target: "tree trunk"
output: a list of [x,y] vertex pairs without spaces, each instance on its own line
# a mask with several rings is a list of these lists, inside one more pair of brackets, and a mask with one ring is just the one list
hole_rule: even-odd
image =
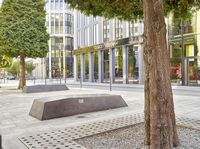
[[20,71],[19,80],[19,84],[18,89],[24,89],[22,88],[26,85],[25,72],[25,56],[24,55],[20,55]]
[[163,4],[162,0],[143,0],[144,20],[144,52],[145,74],[145,134],[145,144],[150,145],[150,149],[171,149],[175,146],[179,146],[179,142],[177,134],[175,117],[172,92],[170,80],[169,69],[169,51],[167,50],[166,33],[166,26],[164,16],[163,8]]

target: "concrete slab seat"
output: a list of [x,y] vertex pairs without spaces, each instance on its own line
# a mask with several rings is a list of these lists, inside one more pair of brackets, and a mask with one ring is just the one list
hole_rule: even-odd
[[58,91],[69,90],[67,86],[64,84],[52,84],[50,85],[39,85],[25,86],[23,89],[23,93],[32,93],[43,92]]
[[88,95],[78,95],[72,96],[74,95],[69,96],[53,97],[48,97],[39,99],[35,99],[32,105],[29,115],[30,115],[40,120],[46,120],[56,118],[69,116],[84,113],[93,112],[103,110],[113,109],[114,108],[127,107],[127,105],[123,98],[119,95],[98,94],[92,94]]

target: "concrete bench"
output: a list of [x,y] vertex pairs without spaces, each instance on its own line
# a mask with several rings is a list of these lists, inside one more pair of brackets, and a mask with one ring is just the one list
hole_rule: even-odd
[[35,99],[33,103],[29,114],[34,117],[40,120],[46,120],[56,118],[69,116],[84,113],[93,112],[102,110],[106,110],[115,108],[126,107],[127,105],[126,103],[120,95],[97,94],[96,94],[90,95],[81,95],[69,96],[51,97],[39,99]]
[[23,88],[23,92],[26,93],[32,93],[43,92],[58,91],[69,90],[67,86],[65,84],[61,85],[63,84],[59,85],[61,84],[57,85],[59,84],[54,84],[50,85],[40,85],[26,86]]

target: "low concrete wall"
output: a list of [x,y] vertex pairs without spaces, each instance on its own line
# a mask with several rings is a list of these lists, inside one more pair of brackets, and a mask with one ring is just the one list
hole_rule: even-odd
[[32,106],[29,114],[34,117],[40,120],[47,120],[49,119],[62,117],[69,116],[77,114],[92,112],[103,110],[113,109],[114,108],[127,107],[127,105],[123,98],[119,95],[111,95],[99,94],[95,94],[93,95],[85,95],[57,97],[52,97],[39,99],[35,99]]
[[23,92],[26,93],[33,93],[42,92],[57,91],[69,90],[67,86],[65,84],[61,85],[56,85],[57,84],[53,85],[40,85],[26,86],[23,88]]

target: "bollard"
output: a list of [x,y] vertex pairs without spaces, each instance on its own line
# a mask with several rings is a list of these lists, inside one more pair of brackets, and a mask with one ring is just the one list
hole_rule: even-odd
[[82,88],[82,77],[80,77],[80,88]]
[[0,149],[3,149],[2,144],[2,137],[0,133]]
[[110,76],[110,91],[112,91],[112,81]]

